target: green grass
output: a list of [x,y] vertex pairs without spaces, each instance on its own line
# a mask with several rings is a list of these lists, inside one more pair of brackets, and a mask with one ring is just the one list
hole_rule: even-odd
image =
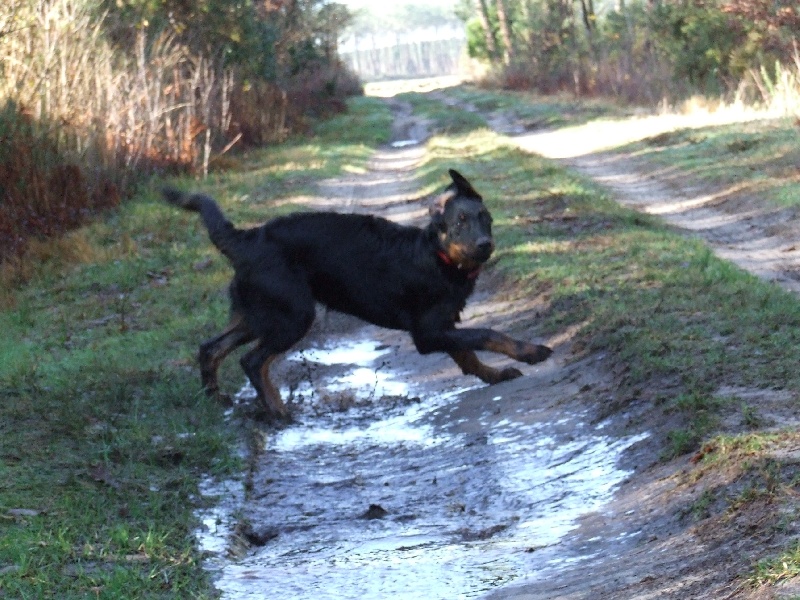
[[800,576],[800,542],[795,542],[785,552],[778,556],[763,559],[758,562],[750,578],[750,582],[753,586],[757,586],[767,584],[776,584],[780,582]]
[[[72,236],[75,250],[33,267],[32,282],[14,291],[13,307],[0,312],[0,563],[0,596],[12,598],[207,598],[216,597],[193,542],[194,510],[205,501],[198,498],[197,483],[204,476],[237,477],[244,468],[236,450],[241,442],[238,430],[223,419],[222,407],[202,396],[193,359],[199,341],[214,333],[227,317],[225,287],[231,271],[210,245],[198,218],[164,205],[152,191],[145,193]],[[184,186],[216,193],[235,221],[257,221],[292,208],[292,198],[309,192],[314,182],[350,169],[362,169],[374,146],[389,139],[390,114],[383,104],[363,98],[352,101],[350,112],[320,126],[314,135],[280,147],[236,156],[233,170],[214,174],[207,183],[183,182]],[[241,375],[229,366],[223,377],[230,383],[241,381]]]
[[685,176],[738,193],[749,193],[769,202],[784,206],[796,206],[800,203],[798,165],[800,161],[800,131],[793,119],[766,119],[756,121],[697,129],[684,129],[667,133],[621,148],[649,161],[656,165],[673,169]]
[[[573,99],[554,97],[542,98],[523,93],[503,92],[480,89],[470,85],[461,85],[446,90],[434,96],[427,93],[408,92],[397,96],[411,103],[415,112],[429,120],[434,131],[443,135],[458,135],[489,128],[485,116],[494,112],[502,113],[529,129],[555,128],[581,124],[600,117],[623,116],[629,111],[609,103],[578,101]],[[451,99],[449,103],[442,102],[442,96]],[[472,107],[468,111],[462,107]]]
[[[713,517],[722,523],[758,523],[758,534],[788,540],[784,548],[758,559],[743,579],[753,588],[776,584],[800,575],[800,547],[797,542],[796,521],[800,508],[797,502],[797,490],[800,485],[800,470],[793,454],[800,440],[800,435],[795,431],[787,430],[731,435],[718,435],[706,441],[697,455],[697,466],[692,476],[697,481],[710,478],[710,485],[692,508],[700,518]],[[716,481],[720,478],[729,482],[722,487]]]
[[416,115],[420,115],[429,120],[434,131],[440,134],[461,134],[477,130],[488,128],[486,120],[478,113],[453,108],[433,98],[428,94],[410,92],[397,96],[411,104]]

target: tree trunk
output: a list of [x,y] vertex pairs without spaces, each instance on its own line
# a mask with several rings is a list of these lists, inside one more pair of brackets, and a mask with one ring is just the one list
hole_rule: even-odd
[[496,0],[496,4],[500,31],[504,46],[503,57],[504,63],[507,65],[511,63],[513,56],[513,49],[511,32],[506,7],[505,0]]
[[593,0],[581,0],[582,14],[584,24],[588,34],[591,38],[591,36],[594,26],[595,15],[594,11]]
[[490,60],[494,60],[497,56],[497,45],[494,33],[489,16],[486,0],[478,0],[478,10],[480,22],[484,32],[487,50]]

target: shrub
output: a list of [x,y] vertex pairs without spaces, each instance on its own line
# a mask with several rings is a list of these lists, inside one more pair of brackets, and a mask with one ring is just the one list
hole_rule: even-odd
[[11,101],[0,112],[0,257],[22,254],[27,239],[32,236],[48,236],[58,234],[78,225],[100,209],[116,205],[120,198],[117,186],[110,178],[101,173],[90,174],[59,150],[55,130],[34,119]]

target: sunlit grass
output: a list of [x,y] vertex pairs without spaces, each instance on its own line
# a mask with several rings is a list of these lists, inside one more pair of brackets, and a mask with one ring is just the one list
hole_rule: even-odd
[[745,123],[721,125],[698,130],[680,129],[653,137],[644,141],[621,149],[646,159],[653,164],[688,174],[698,181],[723,188],[723,196],[749,195],[777,205],[796,206],[800,197],[800,179],[796,167],[800,158],[800,132],[792,119],[764,119]]
[[528,129],[536,129],[571,126],[606,117],[616,117],[628,115],[632,110],[607,100],[576,99],[569,94],[546,96],[542,96],[525,92],[495,91],[488,89],[481,89],[471,85],[462,85],[447,89],[447,94],[473,106],[482,112],[501,111],[511,116]]
[[767,584],[776,584],[782,581],[800,576],[800,542],[797,541],[783,553],[777,556],[763,559],[758,562],[750,579],[750,583],[755,586]]
[[414,109],[415,113],[429,120],[431,128],[436,132],[443,134],[458,134],[483,129],[488,127],[486,120],[479,113],[453,109],[428,95],[412,92],[399,95],[398,97],[411,103]]

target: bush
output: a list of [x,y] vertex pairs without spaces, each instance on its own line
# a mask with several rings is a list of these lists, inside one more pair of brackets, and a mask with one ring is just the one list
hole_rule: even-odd
[[355,74],[340,63],[333,65],[327,65],[298,73],[287,84],[287,90],[294,118],[302,119],[306,116],[321,117],[326,117],[346,110],[345,100],[348,96],[363,95],[363,87]]
[[80,224],[99,210],[117,204],[120,198],[117,187],[111,179],[100,172],[88,177],[86,171],[59,150],[55,130],[35,121],[13,102],[8,102],[0,113],[0,256],[21,255],[28,238],[35,236],[49,236],[61,233]]
[[344,109],[344,97],[361,89],[356,79],[339,65],[327,46],[311,42],[332,25],[323,19],[325,5],[318,1],[304,5],[299,14],[277,3],[266,7],[226,0],[213,0],[208,11],[191,3],[120,3],[111,1],[53,2],[15,0],[0,7],[0,103],[9,102],[0,117],[0,253],[20,255],[29,237],[54,235],[81,223],[99,208],[114,205],[144,178],[157,174],[184,172],[206,173],[211,162],[237,141],[257,145],[282,141],[291,130],[304,127],[306,115],[325,116]]

